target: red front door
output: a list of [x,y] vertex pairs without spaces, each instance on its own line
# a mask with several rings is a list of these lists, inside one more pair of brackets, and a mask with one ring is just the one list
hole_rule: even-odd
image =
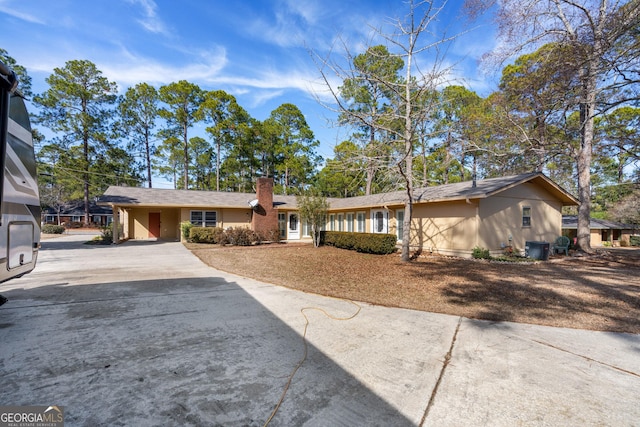
[[149,233],[148,237],[151,238],[160,238],[160,213],[149,213]]

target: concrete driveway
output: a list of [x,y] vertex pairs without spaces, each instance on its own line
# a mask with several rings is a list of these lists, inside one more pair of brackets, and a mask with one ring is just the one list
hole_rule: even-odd
[[[88,236],[68,236],[44,241],[36,270],[29,275],[0,285],[0,292],[11,300],[0,308],[0,405],[62,405],[67,426],[133,426],[186,425],[261,426],[269,421],[271,426],[394,426],[427,425],[431,426],[640,425],[640,336],[478,321],[409,310],[380,307],[311,295],[220,272],[204,265],[179,243],[129,242],[116,247],[82,245]],[[303,335],[308,318],[306,356]],[[303,359],[283,397],[289,378]]]

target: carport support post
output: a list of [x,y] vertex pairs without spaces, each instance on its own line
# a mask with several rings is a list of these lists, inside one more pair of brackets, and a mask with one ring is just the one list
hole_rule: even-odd
[[119,213],[118,215],[119,210],[116,206],[112,206],[112,243],[114,244],[118,244],[119,242]]

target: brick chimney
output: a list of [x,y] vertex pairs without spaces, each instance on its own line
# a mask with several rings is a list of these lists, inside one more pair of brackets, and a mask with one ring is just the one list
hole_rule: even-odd
[[256,184],[256,195],[258,204],[253,210],[251,225],[252,230],[263,233],[267,233],[278,229],[278,210],[273,205],[273,178],[258,178]]

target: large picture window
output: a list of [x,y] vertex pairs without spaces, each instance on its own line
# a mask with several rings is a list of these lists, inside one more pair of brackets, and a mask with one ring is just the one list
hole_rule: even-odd
[[194,226],[203,227],[217,227],[217,211],[190,211],[190,221]]

